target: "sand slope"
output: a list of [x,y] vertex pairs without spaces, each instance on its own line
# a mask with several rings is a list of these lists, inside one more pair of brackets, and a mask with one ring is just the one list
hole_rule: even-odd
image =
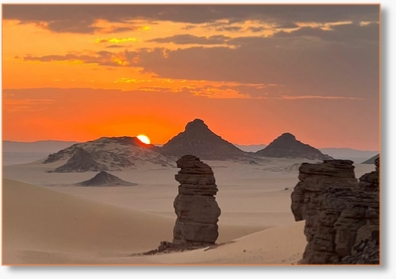
[[[3,264],[153,264],[284,264],[296,262],[300,258],[306,244],[302,223],[295,223],[290,208],[290,195],[293,188],[297,183],[298,171],[292,168],[299,160],[279,159],[252,166],[235,162],[213,161],[209,162],[214,170],[219,191],[216,197],[222,211],[219,222],[219,238],[217,243],[232,242],[207,251],[201,250],[163,255],[145,256],[131,256],[132,254],[155,249],[161,241],[171,241],[175,217],[172,203],[177,194],[177,184],[173,179],[178,170],[173,168],[155,169],[148,165],[143,168],[131,171],[123,171],[116,174],[122,179],[139,183],[133,187],[103,187],[99,188],[67,186],[91,177],[94,173],[47,173],[56,165],[48,166],[39,162],[15,166],[4,166],[3,195]],[[371,165],[356,164],[356,177],[374,169]],[[12,180],[17,180],[29,183],[16,182]]]
[[[296,264],[302,257],[303,252],[307,243],[303,232],[305,221],[288,226],[272,228],[245,236],[219,246],[212,248],[205,248],[187,252],[148,256],[135,257],[134,262],[141,264],[163,264],[167,265],[171,264],[194,265],[272,265],[277,264],[285,265]],[[117,263],[127,263],[129,259],[117,259]]]
[[[172,239],[172,232],[175,219],[145,213],[117,207],[83,199],[36,186],[10,180],[3,179],[3,264],[46,264],[79,263],[83,264],[102,263],[135,263],[134,258],[128,256],[134,253],[151,250],[157,247],[160,241]],[[253,227],[231,226],[221,226],[218,243],[225,242],[256,231],[263,228]]]

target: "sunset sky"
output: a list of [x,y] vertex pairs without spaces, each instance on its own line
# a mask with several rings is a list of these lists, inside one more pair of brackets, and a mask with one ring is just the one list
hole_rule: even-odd
[[153,143],[162,144],[183,130],[187,122],[197,118],[203,119],[214,132],[231,142],[239,144],[267,144],[284,132],[291,132],[300,140],[316,147],[346,147],[369,150],[379,150],[379,5],[326,5],[322,6],[260,5],[145,5],[3,5],[2,35],[3,85],[3,140],[32,141],[48,139],[84,141],[106,136],[134,136],[145,133]]

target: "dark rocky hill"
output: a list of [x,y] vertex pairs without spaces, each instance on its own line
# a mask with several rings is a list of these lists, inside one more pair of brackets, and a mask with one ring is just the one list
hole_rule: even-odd
[[96,175],[91,179],[76,184],[76,185],[81,186],[133,186],[138,184],[134,183],[133,183],[122,180],[119,178],[104,171],[102,171]]
[[101,171],[108,170],[108,167],[106,165],[99,163],[93,159],[92,155],[83,149],[81,148],[76,148],[75,151],[68,161],[63,165],[62,166],[55,169],[55,172],[74,172],[97,171]]
[[194,121],[190,122],[186,125],[185,130],[170,140],[162,147],[160,152],[165,155],[181,157],[185,155],[192,155],[197,156],[202,159],[211,160],[224,160],[247,156],[247,154],[229,142],[212,132],[204,122],[199,119],[195,119]]
[[379,158],[379,154],[378,154],[374,156],[373,157],[361,163],[364,164],[375,164],[375,160]]
[[48,164],[64,161],[65,163],[59,167],[55,168],[54,172],[73,172],[96,171],[114,171],[126,169],[136,168],[142,165],[150,163],[166,167],[175,167],[175,162],[158,152],[159,148],[151,144],[144,144],[135,137],[104,137],[93,141],[75,144],[54,154],[50,154],[43,163]]
[[323,153],[317,149],[307,144],[305,144],[297,140],[295,136],[289,133],[284,133],[272,142],[265,148],[254,153],[259,156],[273,157],[282,158],[303,158],[313,160],[324,160],[333,159],[333,158]]

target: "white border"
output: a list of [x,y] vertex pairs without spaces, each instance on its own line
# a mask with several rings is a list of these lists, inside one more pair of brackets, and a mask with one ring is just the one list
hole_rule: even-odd
[[[395,251],[395,216],[391,213],[395,213],[395,193],[396,183],[394,175],[394,162],[396,158],[395,149],[396,139],[394,129],[396,121],[395,117],[396,109],[392,108],[396,105],[395,100],[394,73],[390,67],[396,65],[394,52],[395,42],[396,1],[353,1],[311,1],[261,1],[200,1],[196,0],[186,1],[127,1],[117,0],[113,3],[196,3],[200,4],[207,3],[213,4],[218,3],[222,4],[231,3],[272,3],[276,4],[283,3],[297,4],[304,3],[329,3],[333,4],[362,3],[381,4],[381,11],[384,16],[383,27],[386,46],[382,46],[382,61],[386,61],[382,66],[382,74],[383,78],[382,87],[382,135],[386,136],[382,138],[382,175],[383,187],[386,187],[386,196],[382,195],[383,211],[383,222],[387,222],[386,243],[385,242],[387,254],[383,254],[384,262],[383,267],[322,267],[318,266],[312,267],[189,267],[63,267],[59,268],[33,267],[0,267],[0,278],[6,278],[68,278],[73,277],[115,278],[129,278],[137,276],[156,278],[204,278],[209,277],[224,278],[238,278],[242,277],[257,278],[291,278],[318,278],[322,279],[339,277],[366,278],[380,277],[385,278],[396,278],[396,262],[394,257]],[[83,3],[79,1],[45,1],[18,0],[14,1],[2,1],[2,3]],[[84,3],[109,3],[110,1],[84,1]],[[369,133],[377,131],[366,131]]]

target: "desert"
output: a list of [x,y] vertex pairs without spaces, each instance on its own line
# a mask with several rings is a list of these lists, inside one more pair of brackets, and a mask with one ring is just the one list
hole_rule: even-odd
[[[165,160],[170,164],[164,166],[163,161],[153,160],[153,151],[150,147],[145,158],[145,146],[117,144],[107,140],[107,144],[100,146],[100,155],[109,152],[126,148],[138,158],[132,169],[128,163],[123,170],[105,171],[80,171],[80,163],[75,170],[55,172],[60,166],[68,164],[68,160],[75,161],[75,157],[61,158],[57,161],[44,163],[54,155],[26,164],[4,166],[3,190],[4,208],[3,213],[4,227],[3,264],[9,265],[24,264],[117,264],[140,265],[150,264],[169,265],[251,264],[255,265],[296,264],[301,260],[307,241],[304,235],[304,221],[296,222],[291,209],[291,193],[298,180],[298,169],[302,162],[316,163],[320,161],[301,158],[253,157],[247,153],[232,160],[203,160],[213,171],[218,191],[215,197],[221,211],[218,223],[218,235],[215,246],[209,245],[198,249],[148,255],[143,254],[157,248],[161,241],[172,241],[176,217],[173,203],[177,193],[179,184],[175,179],[178,169],[175,162],[173,166],[170,159]],[[356,178],[375,169],[373,164],[355,164]],[[103,173],[112,179],[107,185],[82,184],[81,181],[96,181]],[[96,142],[84,143],[89,158],[97,152]],[[190,130],[186,127],[185,136],[189,135]],[[81,153],[79,148],[75,148],[77,153]]]

